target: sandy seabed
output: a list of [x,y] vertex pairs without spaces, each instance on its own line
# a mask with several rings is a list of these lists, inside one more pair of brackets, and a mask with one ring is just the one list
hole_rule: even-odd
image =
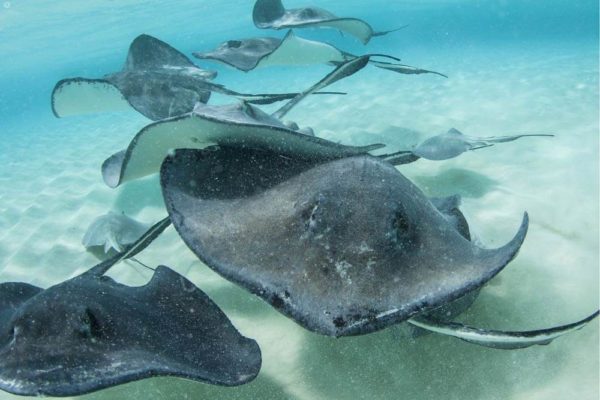
[[[289,115],[302,125],[313,125],[318,136],[348,144],[388,143],[391,149],[400,149],[453,127],[475,137],[528,133],[555,133],[555,138],[532,138],[472,152],[446,162],[420,161],[399,169],[431,196],[462,194],[464,210],[477,242],[496,248],[512,238],[525,210],[530,213],[531,229],[518,257],[484,289],[474,306],[459,319],[480,327],[520,330],[541,328],[579,320],[598,308],[598,134],[598,51],[595,47],[550,46],[546,49],[475,51],[456,57],[450,54],[436,61],[438,68],[450,75],[450,80],[432,76],[406,77],[371,68],[335,86],[350,93],[346,97],[312,97]],[[171,228],[138,257],[148,264],[165,264],[186,275],[216,301],[243,334],[257,340],[263,352],[263,368],[256,381],[238,388],[223,388],[171,378],[157,378],[128,384],[85,396],[89,399],[461,399],[597,399],[599,394],[598,321],[575,333],[544,346],[512,351],[487,349],[433,334],[414,340],[400,340],[394,328],[361,337],[334,339],[309,333],[256,298],[218,276],[196,259]],[[112,190],[103,184],[99,170],[103,159],[123,147],[147,121],[137,115],[86,115],[63,120],[41,119],[10,127],[12,132],[0,145],[0,188],[0,281],[22,281],[46,287],[78,274],[98,261],[81,246],[81,237],[94,218],[112,210],[152,223],[166,215],[156,176]],[[120,264],[110,274],[124,283],[139,285],[150,279],[149,273],[132,265]],[[1,392],[0,399],[18,398]]]

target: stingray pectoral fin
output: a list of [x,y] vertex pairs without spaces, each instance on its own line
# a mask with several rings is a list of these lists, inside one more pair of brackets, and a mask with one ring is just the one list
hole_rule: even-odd
[[111,156],[103,162],[101,169],[104,182],[111,188],[115,188],[119,185],[121,180],[122,168],[126,153],[126,150],[121,150]]
[[444,335],[455,337],[468,342],[482,346],[498,349],[518,349],[525,348],[536,345],[547,345],[555,339],[566,334],[573,332],[582,328],[598,316],[599,310],[595,313],[577,322],[545,329],[528,331],[507,331],[491,330],[476,328],[457,323],[444,323],[422,318],[416,318],[408,320],[410,324],[429,331]]
[[54,115],[59,118],[68,116],[92,113],[126,111],[130,111],[132,107],[116,86],[103,79],[69,78],[60,81],[56,84],[51,96],[51,104]]
[[117,250],[115,251],[119,252],[123,251],[123,248],[116,237],[114,232],[112,232],[108,235],[104,248],[105,253],[109,252],[111,248]]
[[311,27],[326,27],[335,29],[349,34],[359,39],[363,44],[367,44],[373,36],[382,36],[393,31],[386,32],[382,32],[377,35],[375,35],[371,26],[363,20],[356,18],[337,18],[323,21],[310,24]]
[[490,266],[480,278],[474,287],[470,287],[467,291],[469,291],[480,287],[496,275],[509,263],[515,258],[523,243],[527,233],[529,224],[529,218],[528,213],[525,212],[523,216],[522,222],[518,231],[512,240],[504,246],[497,249],[478,249],[479,254],[476,256],[479,258],[483,265]]
[[182,116],[161,120],[146,126],[132,140],[126,150],[116,153],[105,161],[102,166],[102,173],[104,181],[109,187],[114,188],[125,182],[150,175],[158,171],[163,160],[171,150],[179,148],[203,148],[216,144],[209,138],[215,136],[214,132],[203,130],[197,118],[192,117],[189,113]]

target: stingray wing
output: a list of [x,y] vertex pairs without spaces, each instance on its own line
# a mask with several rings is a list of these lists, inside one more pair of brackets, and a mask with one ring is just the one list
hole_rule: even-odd
[[103,163],[102,172],[106,184],[111,187],[116,187],[122,183],[158,172],[162,162],[171,150],[184,148],[193,149],[201,149],[214,145],[237,146],[277,151],[280,155],[306,158],[329,159],[364,153],[383,146],[377,145],[358,147],[341,145],[327,140],[297,132],[286,127],[278,121],[269,117],[252,106],[243,104],[227,106],[212,106],[199,105],[192,114],[161,121],[148,125],[137,134],[124,152],[118,152]]

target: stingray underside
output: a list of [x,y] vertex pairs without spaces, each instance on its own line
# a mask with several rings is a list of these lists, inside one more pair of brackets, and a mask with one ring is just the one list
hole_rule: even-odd
[[141,130],[133,139],[126,150],[117,153],[107,159],[102,166],[102,172],[105,183],[111,187],[117,187],[122,183],[158,172],[163,159],[171,150],[180,148],[201,149],[216,145],[235,146],[248,148],[265,149],[277,152],[282,157],[289,156],[312,159],[333,159],[367,152],[384,146],[380,144],[365,146],[347,146],[304,134],[289,128],[277,120],[269,117],[253,106],[244,103],[228,106],[216,106],[198,105],[193,113],[151,124]]

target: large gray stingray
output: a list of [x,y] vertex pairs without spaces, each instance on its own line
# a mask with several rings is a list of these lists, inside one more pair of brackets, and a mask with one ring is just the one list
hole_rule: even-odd
[[346,146],[313,136],[312,130],[305,128],[299,129],[296,124],[286,124],[281,120],[291,109],[307,96],[362,69],[369,62],[370,56],[362,56],[342,64],[317,83],[294,98],[270,115],[265,113],[258,108],[245,102],[233,105],[212,106],[198,103],[192,113],[156,122],[145,127],[133,138],[126,150],[119,151],[107,159],[102,166],[102,172],[105,183],[111,187],[116,187],[125,182],[158,172],[163,159],[172,149],[185,148],[201,149],[214,145],[224,145],[273,150],[284,156],[306,159],[327,160],[365,153],[385,146],[381,144],[366,146]]
[[389,33],[397,31],[406,26],[387,31],[375,32],[371,26],[363,20],[356,18],[341,18],[324,9],[315,7],[308,7],[286,10],[283,5],[281,0],[257,0],[253,9],[253,21],[256,27],[263,29],[280,29],[313,27],[317,28],[324,27],[336,29],[349,34],[357,38],[365,44],[369,42],[372,37],[385,35]]
[[125,215],[110,211],[106,214],[99,217],[94,220],[86,232],[82,240],[82,244],[89,250],[102,246],[104,253],[108,254],[111,248],[118,252],[123,251],[126,246],[134,243],[150,228],[149,224],[141,223]]
[[[226,64],[245,72],[271,65],[307,65],[323,63],[335,65],[356,58],[355,55],[345,52],[327,43],[304,39],[297,36],[290,30],[283,39],[269,37],[265,37],[224,41],[215,50],[208,52],[193,52],[194,56],[200,59],[215,60]],[[405,74],[416,74],[431,73],[446,77],[446,75],[437,72],[414,67],[403,64],[370,60],[371,64],[381,68]]]
[[[260,297],[307,329],[324,335],[337,336],[366,334],[409,319],[421,328],[441,331],[426,314],[473,293],[503,269],[516,255],[525,237],[529,221],[526,214],[517,235],[506,245],[494,250],[479,248],[468,240],[457,215],[444,214],[391,165],[372,156],[359,156],[321,163],[299,162],[272,152],[228,148],[213,151],[179,150],[165,159],[161,172],[161,183],[166,206],[175,228],[192,251],[213,270]],[[585,325],[589,318],[572,325],[541,331],[530,337],[522,332],[481,331],[479,335],[463,338],[489,347],[514,348],[547,343],[555,337]],[[455,325],[448,329],[455,337],[462,334]]]
[[203,70],[194,65],[187,57],[166,43],[148,35],[140,35],[131,44],[125,64],[121,71],[107,75],[100,79],[76,78],[63,79],[57,83],[52,93],[52,110],[57,117],[97,112],[121,111],[134,109],[152,120],[158,120],[191,112],[197,102],[206,103],[213,92],[234,96],[247,101],[262,104],[266,104],[291,98],[297,94],[245,94],[230,90],[221,85],[208,81],[216,76],[216,72]]
[[[165,266],[157,268],[150,282],[142,287],[131,287],[118,283],[104,274],[113,264],[135,252],[134,247],[70,280],[44,290],[24,283],[0,283],[0,389],[16,394],[31,396],[74,396],[116,385],[153,376],[175,376],[220,385],[231,386],[243,384],[253,379],[260,371],[261,353],[256,342],[241,335],[221,310],[200,290],[182,276]],[[169,224],[167,219],[152,228],[164,228]],[[152,229],[148,236],[156,236]]]

